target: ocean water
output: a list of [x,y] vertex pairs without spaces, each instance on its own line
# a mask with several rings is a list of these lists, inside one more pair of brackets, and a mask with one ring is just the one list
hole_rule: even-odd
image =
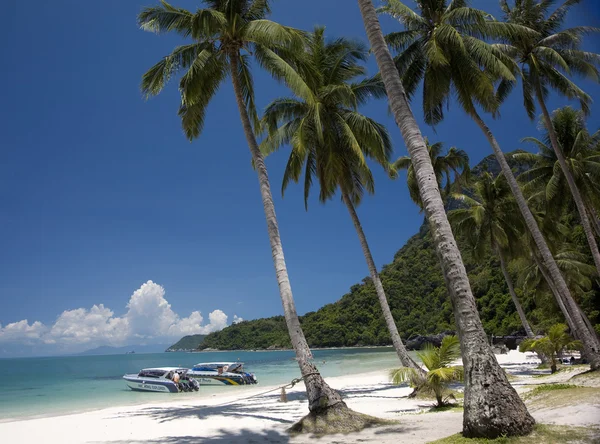
[[[228,352],[168,353],[117,355],[0,359],[0,421],[40,416],[57,415],[103,408],[108,407],[174,400],[202,398],[220,392],[230,393],[247,390],[252,386],[202,386],[198,392],[172,394],[135,392],[128,389],[121,377],[126,373],[136,373],[142,368],[166,366],[177,366],[188,368],[199,362],[224,361],[243,361],[246,370],[255,374],[258,380],[259,386],[282,385],[301,375],[292,351],[235,351]],[[324,377],[347,375],[400,366],[398,359],[392,347],[386,348],[341,349],[313,350],[316,365]]]

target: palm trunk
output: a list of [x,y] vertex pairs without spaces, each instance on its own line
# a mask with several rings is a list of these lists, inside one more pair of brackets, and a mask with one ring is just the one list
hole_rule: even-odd
[[302,330],[295,306],[281,242],[279,230],[265,162],[256,140],[244,102],[240,82],[237,76],[239,60],[239,55],[235,52],[231,57],[231,77],[238,107],[244,131],[252,156],[258,176],[262,200],[264,208],[274,264],[287,327],[306,388],[310,412],[316,412],[323,411],[338,404],[345,405],[338,393],[329,387],[311,361],[312,355]]
[[592,225],[595,231],[596,236],[600,239],[600,220],[594,208],[590,205],[589,206],[589,212],[590,220],[592,221]]
[[532,256],[537,266],[551,291],[554,296],[557,303],[566,321],[574,335],[576,334],[572,317],[564,303],[563,298],[557,288],[550,276],[545,266],[537,256],[538,255],[533,251]]
[[[527,204],[522,192],[510,168],[498,143],[488,127],[477,113],[473,112],[472,116],[487,138],[495,154],[496,158],[509,185],[530,233],[542,257],[542,260],[548,271],[551,279],[555,284],[560,295],[564,300],[565,309],[572,314],[571,318],[573,322],[572,329],[582,342],[586,354],[589,358],[592,370],[600,369],[600,352],[594,339],[585,325],[581,317],[574,315],[580,312],[578,306],[573,298],[561,273],[549,249],[533,215]],[[566,311],[562,313],[567,316]]]
[[598,274],[600,276],[600,253],[586,209],[585,205],[570,169],[567,164],[555,132],[550,115],[545,104],[539,81],[536,84],[536,95],[541,108],[545,124],[547,130],[556,156],[563,173],[565,177],[579,213],[581,223],[583,227]]
[[401,339],[387,300],[387,298],[379,276],[363,230],[360,221],[350,198],[346,192],[342,189],[342,197],[344,202],[348,209],[359,239],[369,270],[379,301],[387,327],[390,333],[393,344],[401,363],[405,367],[410,367],[422,371],[421,367],[410,357]]
[[464,436],[495,438],[502,435],[522,435],[531,432],[535,422],[528,412],[523,402],[508,381],[505,373],[499,365],[487,341],[462,259],[445,212],[443,203],[427,148],[408,102],[397,71],[384,39],[372,0],[358,0],[366,31],[386,88],[391,110],[410,154],[421,197],[446,284],[453,306],[465,372],[465,388],[463,430]]
[[525,314],[516,294],[511,278],[506,265],[504,257],[499,247],[497,246],[495,247],[498,256],[500,260],[501,269],[508,287],[510,294],[528,338],[534,338],[534,334],[526,318]]

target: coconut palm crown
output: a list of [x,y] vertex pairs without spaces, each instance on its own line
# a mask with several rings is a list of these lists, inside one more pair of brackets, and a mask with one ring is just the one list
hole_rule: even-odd
[[393,148],[387,131],[384,126],[359,112],[358,107],[372,97],[381,97],[385,95],[383,84],[377,77],[357,80],[366,74],[366,69],[359,63],[367,60],[368,50],[361,42],[342,38],[326,41],[324,27],[316,27],[313,33],[308,36],[306,49],[301,55],[289,53],[289,63],[296,69],[286,73],[282,80],[292,87],[295,97],[277,99],[267,106],[263,120],[268,135],[260,146],[263,153],[268,154],[288,144],[292,147],[283,177],[282,188],[283,194],[291,181],[299,182],[304,169],[304,198],[306,208],[314,177],[318,180],[320,186],[319,201],[324,202],[333,197],[338,189],[349,195],[354,205],[359,204],[364,191],[374,193],[374,179],[365,159],[373,159],[391,173],[389,161]]
[[[431,144],[425,139],[433,167],[440,190],[444,199],[448,197],[453,186],[452,177],[454,177],[454,185],[459,186],[463,186],[469,183],[470,179],[470,175],[469,158],[466,152],[453,146],[443,155],[443,143],[439,142]],[[409,156],[402,156],[394,162],[393,167],[398,170],[402,169],[407,170],[407,183],[411,199],[422,209],[423,205],[419,192],[414,169]]]
[[[590,135],[586,129],[583,113],[568,106],[554,111],[552,118],[553,126],[564,155],[580,191],[592,220],[596,219],[596,215],[600,210],[600,131]],[[571,196],[566,181],[557,159],[556,154],[552,147],[547,131],[545,131],[541,140],[533,137],[525,138],[521,141],[530,143],[539,149],[538,153],[520,153],[513,155],[516,160],[533,165],[518,178],[524,185],[524,191],[529,194],[541,193],[545,200],[547,210],[554,216],[572,200],[564,197]]]
[[555,10],[551,11],[557,0],[530,1],[515,0],[512,8],[507,0],[501,0],[500,4],[504,14],[504,18],[507,23],[524,26],[536,32],[527,34],[512,34],[508,40],[508,44],[499,44],[493,45],[514,58],[521,66],[521,75],[523,86],[523,100],[525,109],[532,120],[535,116],[535,99],[544,100],[551,89],[569,98],[579,100],[583,111],[588,114],[591,97],[567,77],[573,73],[594,80],[600,80],[598,68],[600,64],[600,55],[589,51],[583,51],[581,47],[584,36],[590,33],[599,32],[600,28],[581,26],[562,29],[567,13],[581,0],[570,0],[563,2]]
[[203,129],[207,106],[234,68],[242,90],[244,102],[252,122],[256,128],[258,121],[250,63],[252,57],[264,68],[276,75],[286,66],[273,50],[285,45],[300,44],[300,32],[266,19],[270,12],[270,2],[266,0],[240,0],[236,1],[216,0],[203,0],[206,8],[192,12],[170,5],[165,0],[161,0],[161,6],[145,8],[138,16],[138,23],[143,30],[158,33],[174,33],[193,41],[188,44],[178,46],[143,75],[141,89],[147,97],[159,94],[168,82],[178,73],[183,73],[179,82],[181,101],[179,112],[184,132],[190,140],[198,137]]
[[[486,42],[485,38],[507,38],[519,33],[528,32],[524,28],[494,21],[483,11],[469,7],[466,0],[443,1],[435,0],[416,0],[416,12],[397,0],[385,0],[379,12],[388,14],[400,21],[404,30],[387,34],[386,39],[392,51],[397,53],[395,62],[408,98],[413,96],[419,84],[423,81],[423,92],[422,103],[426,122],[433,125],[440,122],[453,94],[463,109],[470,114],[476,111],[475,105],[479,105],[487,112],[496,113],[500,102],[512,88],[511,83],[515,81],[516,64],[498,48]],[[496,96],[494,81],[501,82]]]

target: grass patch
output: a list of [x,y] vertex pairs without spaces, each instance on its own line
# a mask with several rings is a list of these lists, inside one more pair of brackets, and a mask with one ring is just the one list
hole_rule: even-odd
[[530,412],[533,411],[546,408],[555,409],[571,405],[582,404],[597,404],[600,397],[600,388],[594,387],[572,386],[565,384],[554,384],[564,387],[557,389],[548,389],[541,387],[535,389],[522,395]]
[[505,444],[544,444],[567,443],[594,443],[599,434],[599,430],[592,427],[578,427],[536,424],[532,433],[528,436],[516,437],[503,437],[491,440],[478,438],[466,438],[459,434],[454,435],[438,440],[430,442],[430,444],[482,444],[486,443]]
[[600,371],[587,371],[573,376],[568,380],[575,382],[580,385],[595,387],[600,387]]
[[577,388],[577,386],[571,384],[557,383],[555,384],[545,384],[536,386],[534,389],[524,394],[526,398],[534,397],[542,393],[550,391],[559,390],[564,390],[568,389]]

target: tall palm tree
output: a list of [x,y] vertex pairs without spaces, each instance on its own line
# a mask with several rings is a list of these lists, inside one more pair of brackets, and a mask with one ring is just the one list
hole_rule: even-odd
[[230,75],[244,132],[258,176],[276,274],[286,322],[298,364],[306,386],[310,412],[317,414],[334,407],[345,408],[345,404],[338,393],[327,385],[311,360],[312,356],[301,327],[296,310],[286,265],[265,162],[256,140],[252,125],[259,124],[254,104],[253,86],[250,68],[251,55],[264,67],[277,74],[287,66],[274,51],[279,45],[292,45],[298,36],[295,30],[266,19],[270,11],[268,0],[203,0],[207,8],[198,10],[194,13],[172,6],[163,0],[160,6],[145,8],[139,15],[138,20],[142,29],[157,33],[172,32],[191,39],[191,43],[176,47],[171,54],[165,57],[143,75],[142,90],[148,96],[159,94],[169,79],[179,71],[185,71],[180,81],[181,101],[179,112],[185,134],[191,140],[199,136],[202,130],[207,107],[220,85]]
[[387,130],[381,125],[358,112],[358,105],[364,103],[370,96],[385,96],[383,84],[375,79],[353,82],[357,77],[365,75],[365,68],[358,62],[364,62],[368,56],[368,50],[362,43],[342,38],[326,42],[324,27],[316,27],[313,34],[308,37],[306,50],[292,62],[297,66],[297,72],[287,76],[289,83],[303,84],[303,89],[308,93],[303,97],[280,98],[274,101],[265,109],[264,120],[270,134],[261,145],[263,152],[268,154],[286,144],[291,144],[290,156],[284,173],[282,188],[282,194],[291,180],[299,182],[304,167],[304,201],[307,209],[310,190],[315,175],[320,185],[319,199],[323,203],[330,199],[339,191],[353,221],[394,347],[403,366],[421,370],[408,353],[400,337],[380,278],[367,241],[355,208],[360,203],[365,189],[370,193],[374,192],[374,180],[365,158],[371,158],[388,170],[392,146]]
[[581,51],[582,37],[591,32],[600,32],[600,28],[582,26],[565,29],[561,29],[569,9],[581,0],[568,0],[550,14],[550,9],[555,0],[517,1],[511,9],[507,0],[500,1],[507,23],[522,25],[536,31],[535,35],[513,35],[509,39],[510,45],[499,45],[505,53],[517,59],[522,67],[523,90],[524,104],[530,118],[534,117],[535,110],[534,97],[540,107],[550,143],[577,208],[584,231],[597,269],[600,275],[600,252],[586,207],[572,170],[567,162],[561,145],[545,102],[550,88],[570,98],[579,99],[583,110],[587,112],[591,98],[565,75],[573,73],[596,80],[600,80],[600,74],[596,66],[600,66],[600,54]]
[[506,256],[514,242],[511,245],[511,239],[519,239],[523,228],[522,220],[515,202],[504,176],[500,175],[494,179],[491,174],[486,171],[475,184],[473,190],[472,197],[465,194],[452,194],[453,198],[458,200],[467,208],[460,208],[449,212],[448,217],[456,233],[467,241],[474,254],[475,259],[481,259],[489,247],[497,256],[512,299],[524,329],[528,337],[533,338],[534,334],[528,322],[523,309],[516,294],[511,276],[508,269]]
[[[588,215],[594,229],[598,229],[597,211],[600,207],[600,130],[591,136],[586,130],[583,113],[568,106],[554,111],[552,118],[553,127],[565,158],[583,200]],[[521,141],[532,143],[539,149],[539,153],[517,153],[513,157],[519,161],[533,166],[517,178],[524,183],[524,190],[526,194],[542,193],[545,201],[547,210],[554,216],[560,215],[570,200],[564,197],[569,195],[568,185],[555,153],[551,146],[549,135],[546,130],[542,141],[532,137],[525,138]]]
[[[536,32],[520,25],[489,21],[487,13],[467,7],[467,0],[457,0],[450,2],[434,0],[421,0],[417,2],[420,15],[396,0],[388,0],[381,10],[397,18],[406,30],[388,36],[391,47],[401,52],[394,63],[409,95],[415,92],[417,85],[423,80],[423,104],[425,120],[434,125],[444,117],[444,107],[449,104],[451,93],[455,94],[458,103],[480,128],[490,144],[497,160],[515,198],[519,209],[541,255],[543,261],[563,300],[559,305],[572,314],[565,313],[565,317],[574,321],[569,326],[582,341],[592,369],[600,369],[600,342],[589,331],[581,317],[579,307],[573,298],[530,209],[498,142],[477,111],[476,104],[487,112],[496,113],[500,104],[510,91],[515,80],[513,72],[518,69],[516,63],[500,50],[478,38],[515,38],[516,34],[526,37]],[[494,90],[494,81],[499,83],[498,90]]]
[[463,422],[463,432],[466,436],[495,438],[504,435],[521,435],[530,433],[535,423],[524,404],[508,381],[506,375],[499,365],[487,341],[462,259],[446,215],[443,202],[425,142],[408,102],[407,96],[384,38],[374,5],[371,0],[358,0],[359,6],[368,38],[387,91],[390,107],[408,149],[415,172],[421,198],[453,306],[465,372],[465,396]]
[[[438,142],[431,145],[426,137],[425,141],[436,177],[439,189],[443,192],[442,197],[445,201],[451,192],[452,184],[452,173],[454,173],[454,184],[462,186],[466,185],[470,179],[470,175],[469,158],[466,152],[455,147],[451,147],[446,154],[443,154],[443,142]],[[407,183],[411,199],[423,210],[423,204],[420,197],[414,170],[409,156],[402,156],[393,163],[394,168],[398,170],[407,170]],[[443,186],[444,177],[447,180]]]

